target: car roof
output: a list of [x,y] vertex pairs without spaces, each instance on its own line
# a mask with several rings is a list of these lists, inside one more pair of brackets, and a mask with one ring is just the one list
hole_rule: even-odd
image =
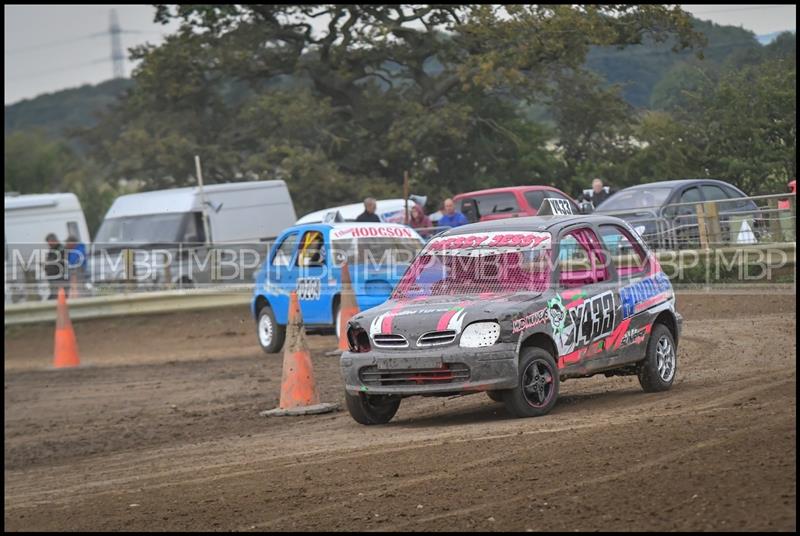
[[329,230],[363,228],[377,227],[382,228],[400,228],[409,230],[416,235],[416,231],[412,228],[403,224],[386,222],[332,222],[328,223],[322,222],[312,222],[308,223],[296,224],[285,229],[281,234],[292,231],[299,230],[301,231],[309,229],[325,229]]
[[651,187],[666,187],[674,189],[696,183],[705,183],[720,184],[736,188],[735,186],[724,181],[723,181],[717,179],[696,178],[692,179],[680,179],[645,183],[631,186],[620,191],[635,189],[641,189]]
[[522,191],[549,190],[561,193],[570,198],[572,197],[557,188],[546,185],[520,185],[518,186],[513,186],[493,188],[457,194],[453,197],[460,199],[464,197],[497,193],[502,193]]
[[[327,214],[339,211],[342,217],[355,219],[360,214],[364,211],[364,206],[363,201],[355,203],[328,208],[311,212],[298,219],[298,224],[315,223],[320,223],[324,222],[324,218]],[[379,215],[403,210],[406,202],[403,198],[392,198],[390,199],[378,199],[376,202],[376,213]],[[413,200],[408,200],[409,207],[413,206]]]
[[514,218],[508,218],[470,224],[457,227],[444,232],[441,236],[451,236],[469,233],[504,231],[508,232],[545,231],[558,232],[561,228],[582,223],[599,225],[607,223],[627,225],[622,219],[611,216],[599,215],[586,215],[558,216],[534,216]]

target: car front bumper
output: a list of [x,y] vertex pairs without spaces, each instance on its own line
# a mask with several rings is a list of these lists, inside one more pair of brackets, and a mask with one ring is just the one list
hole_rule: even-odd
[[[365,353],[343,352],[340,362],[346,390],[351,393],[363,392],[371,394],[394,395],[430,395],[514,388],[518,380],[518,364],[516,343],[498,343],[490,347],[480,348],[462,348],[455,344],[431,348],[410,348],[386,350],[374,349]],[[443,376],[451,365],[462,371],[465,365],[468,370],[468,378],[455,380],[417,379],[432,371],[442,371]],[[392,379],[389,385],[382,381],[364,381],[361,375],[364,369],[372,371],[372,378],[378,373],[387,372],[386,376]]]

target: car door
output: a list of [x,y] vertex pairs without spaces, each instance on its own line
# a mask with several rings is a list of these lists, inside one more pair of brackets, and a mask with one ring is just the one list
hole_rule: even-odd
[[665,274],[652,265],[653,260],[648,257],[647,251],[638,237],[627,228],[620,224],[599,224],[598,229],[615,281],[616,325],[606,344],[607,355],[622,363],[640,360],[646,347],[653,319],[652,307],[667,300],[665,295],[672,290]]
[[327,265],[328,249],[326,245],[325,229],[315,227],[304,231],[301,235],[295,260],[296,280],[296,289],[304,321],[309,324],[315,324],[330,323],[330,300],[323,299],[323,280],[327,281],[328,277]]
[[555,281],[557,295],[548,304],[549,309],[558,309],[556,317],[561,318],[560,325],[554,325],[556,343],[559,351],[559,366],[576,365],[587,371],[600,366],[608,351],[603,340],[614,330],[618,306],[616,302],[612,273],[608,267],[601,244],[593,227],[588,225],[578,225],[564,229],[559,234]]
[[272,249],[263,279],[263,292],[271,304],[278,324],[286,324],[288,320],[289,292],[295,289],[296,283],[296,271],[293,269],[300,235],[298,231],[292,231],[279,238]]
[[681,190],[675,201],[676,205],[666,207],[665,214],[670,221],[673,235],[675,237],[678,247],[691,247],[699,245],[699,236],[697,216],[697,204],[702,203],[703,199],[699,186],[691,186]]

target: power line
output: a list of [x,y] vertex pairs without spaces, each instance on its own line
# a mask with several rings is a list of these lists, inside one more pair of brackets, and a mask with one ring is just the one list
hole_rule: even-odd
[[[104,31],[63,40],[50,42],[14,49],[4,50],[4,55],[24,53],[30,51],[56,47],[99,37],[103,37],[108,35],[109,31]],[[131,30],[120,30],[120,34],[156,34],[163,35],[163,32],[153,31]]]

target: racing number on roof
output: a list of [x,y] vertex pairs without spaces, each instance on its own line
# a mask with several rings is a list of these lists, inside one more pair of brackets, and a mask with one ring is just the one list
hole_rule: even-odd
[[556,215],[572,215],[573,213],[572,208],[568,200],[563,199],[551,198],[546,199],[549,203],[553,214]]

